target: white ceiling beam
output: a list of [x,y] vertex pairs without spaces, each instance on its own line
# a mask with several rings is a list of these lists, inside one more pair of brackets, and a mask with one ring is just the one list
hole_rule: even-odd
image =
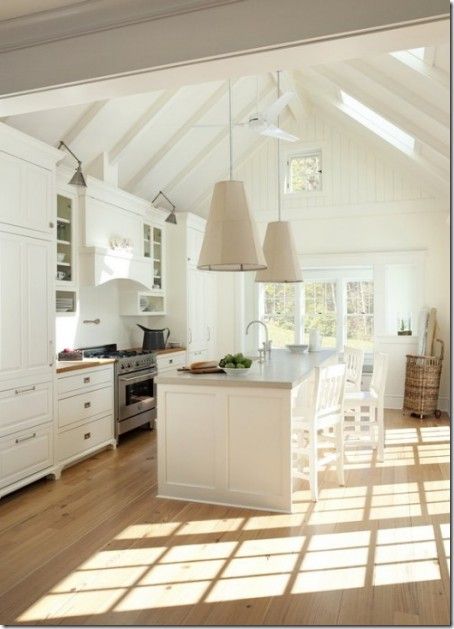
[[139,118],[118,141],[109,153],[109,160],[111,164],[118,163],[124,154],[134,141],[147,129],[154,119],[169,103],[179,90],[178,89],[166,90],[156,100]]
[[367,78],[362,76],[361,84],[353,80],[347,68],[339,64],[335,70],[325,66],[318,66],[312,70],[327,80],[334,86],[344,91],[354,98],[380,115],[384,118],[398,127],[448,160],[450,151],[449,144],[449,137],[447,133],[447,142],[443,142],[433,136],[429,131],[427,127],[422,127],[415,124],[409,117],[404,116],[383,100],[378,97],[374,91],[374,81],[373,76]]
[[337,124],[347,129],[349,133],[357,137],[361,141],[373,146],[382,154],[384,159],[389,159],[396,167],[401,169],[431,190],[436,197],[449,195],[449,173],[444,174],[425,159],[416,153],[405,153],[348,115],[340,101],[331,94],[322,90],[312,81],[312,77],[305,75],[304,80],[311,97],[326,114]]
[[[228,125],[226,125],[215,137],[196,154],[184,168],[175,175],[171,181],[165,184],[165,189],[166,193],[170,191],[193,171],[197,165],[211,153],[218,144],[228,137],[229,131]],[[249,113],[254,104],[255,100],[247,103],[234,119],[234,124],[242,121]],[[271,81],[261,92],[259,95],[259,102],[265,98],[274,90],[274,86]]]
[[194,125],[198,124],[205,114],[217,103],[221,100],[228,90],[228,82],[225,82],[207,99],[185,123],[180,126],[177,130],[161,148],[148,160],[144,166],[129,179],[125,186],[128,191],[134,192],[143,180],[148,174],[167,153],[167,152],[185,136]]
[[62,139],[69,146],[77,141],[78,138],[84,133],[87,128],[103,110],[109,101],[107,100],[103,100],[94,103],[86,109],[80,117],[64,135]]
[[416,108],[435,121],[439,124],[449,129],[450,121],[450,114],[429,102],[418,94],[408,88],[401,82],[395,80],[387,74],[380,72],[377,68],[362,60],[358,59],[345,62],[366,78],[371,78],[393,97],[397,97],[406,102],[411,106]]

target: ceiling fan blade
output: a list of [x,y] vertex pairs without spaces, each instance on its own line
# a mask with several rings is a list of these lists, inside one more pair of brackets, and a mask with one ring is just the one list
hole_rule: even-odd
[[278,127],[273,125],[269,125],[266,129],[260,132],[263,135],[286,141],[294,142],[300,139],[296,136],[286,132]]
[[282,111],[283,111],[290,101],[297,95],[292,91],[288,91],[283,94],[267,108],[265,110],[263,113],[263,117],[270,122],[274,122]]

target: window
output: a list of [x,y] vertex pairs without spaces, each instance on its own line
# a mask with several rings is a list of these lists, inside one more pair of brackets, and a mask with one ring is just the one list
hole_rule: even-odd
[[268,327],[270,337],[273,342],[273,346],[277,348],[282,348],[294,342],[295,334],[295,285],[289,284],[265,284],[263,291],[263,319]]
[[319,330],[322,338],[322,347],[336,347],[337,343],[337,328],[336,283],[332,281],[315,281],[304,283],[304,329],[303,342],[308,344],[310,330],[315,327]]
[[[336,348],[341,352],[345,344],[362,349],[368,354],[372,354],[374,341],[374,285],[371,268],[351,269],[340,269],[309,270],[305,271],[305,281],[301,284],[264,284],[260,286],[259,317],[267,324],[274,348],[282,348],[291,343],[308,343],[311,329],[316,328],[320,331],[323,348]],[[265,340],[260,329],[260,341]]]
[[322,159],[321,150],[317,150],[294,155],[289,157],[287,164],[287,183],[286,187],[287,191],[292,193],[299,192],[313,192],[322,190]]
[[345,92],[341,90],[340,92],[343,105],[343,111],[363,125],[387,141],[401,149],[408,152],[414,150],[416,139],[368,107]]
[[374,314],[374,306],[373,285],[373,281],[346,281],[346,342],[349,346],[362,349],[366,352],[373,352]]

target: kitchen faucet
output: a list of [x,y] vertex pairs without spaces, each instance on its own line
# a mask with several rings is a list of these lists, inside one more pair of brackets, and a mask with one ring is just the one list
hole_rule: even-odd
[[[250,322],[249,323],[246,328],[246,335],[248,335],[249,327],[255,323],[263,326],[265,330],[265,337],[266,339],[264,343],[263,341],[263,346],[265,353],[268,353],[268,356],[271,357],[271,340],[269,340],[269,336],[268,329],[267,325],[262,321],[258,320],[254,320]],[[261,351],[260,349],[259,352]]]

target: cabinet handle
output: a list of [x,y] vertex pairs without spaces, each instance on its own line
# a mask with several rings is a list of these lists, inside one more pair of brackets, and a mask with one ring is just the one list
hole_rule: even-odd
[[33,386],[27,387],[23,387],[16,389],[15,390],[15,394],[18,395],[36,390],[36,386],[34,384]]
[[49,226],[50,228],[54,228],[54,222],[49,222]]
[[173,363],[173,359],[169,359],[169,364],[172,364]]
[[49,366],[53,367],[54,361],[53,342],[52,338],[50,341],[49,339],[49,356],[50,354],[49,362]]
[[207,340],[210,341],[211,337],[210,328],[211,327],[207,326]]
[[89,432],[87,433],[85,433],[84,436],[84,440],[86,440],[90,438],[91,437],[91,433]]
[[84,404],[84,408],[90,408],[91,406],[91,402],[85,402]]
[[84,376],[83,381],[85,384],[90,383],[90,377],[85,377]]
[[33,433],[33,434],[26,437],[18,438],[15,439],[15,443],[18,444],[32,439],[36,437],[37,436],[36,433]]

